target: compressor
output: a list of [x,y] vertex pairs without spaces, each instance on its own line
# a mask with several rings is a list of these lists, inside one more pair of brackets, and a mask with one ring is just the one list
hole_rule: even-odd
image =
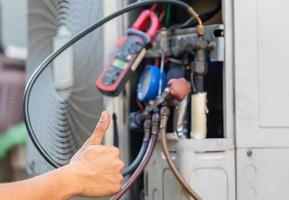
[[[170,168],[177,179],[189,195],[195,199],[202,199],[191,187],[186,180],[177,169],[169,154],[166,137],[168,122],[170,119],[170,112],[174,109],[174,129],[178,137],[182,137],[200,139],[206,138],[206,129],[207,95],[204,88],[205,82],[205,76],[208,72],[207,61],[207,55],[216,49],[216,44],[210,34],[215,28],[203,26],[203,22],[210,16],[207,13],[203,15],[198,15],[193,8],[184,2],[172,0],[150,0],[131,4],[124,8],[104,18],[74,37],[69,41],[47,57],[40,65],[33,74],[27,84],[24,97],[24,115],[27,128],[32,141],[40,153],[53,167],[57,168],[61,165],[54,161],[37,139],[31,124],[28,110],[30,93],[35,82],[44,69],[48,67],[51,62],[66,49],[89,33],[116,17],[127,12],[154,4],[153,8],[144,10],[131,28],[127,31],[127,35],[120,39],[117,45],[116,51],[101,74],[96,81],[97,88],[105,95],[114,96],[118,95],[123,89],[124,84],[133,76],[135,71],[141,64],[145,60],[153,60],[157,64],[153,65],[149,64],[145,66],[141,76],[137,85],[137,97],[139,102],[143,108],[135,114],[133,123],[135,127],[143,128],[144,137],[141,149],[135,160],[123,171],[124,175],[131,175],[118,194],[111,199],[120,199],[125,192],[131,187],[134,182],[141,174],[150,159],[159,135],[160,135],[164,154]],[[159,18],[154,10],[156,5],[169,3],[183,8],[193,17],[186,23],[170,28],[161,28],[161,14]],[[188,126],[186,120],[188,116],[187,109],[190,102],[192,108],[191,117],[191,134],[187,132]],[[193,28],[186,28],[192,21],[198,25]],[[185,38],[186,42],[180,44],[180,38]]]

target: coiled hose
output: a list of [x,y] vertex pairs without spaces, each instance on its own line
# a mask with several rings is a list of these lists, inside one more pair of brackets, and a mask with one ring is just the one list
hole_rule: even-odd
[[161,141],[164,155],[169,166],[171,170],[177,179],[178,181],[190,196],[194,198],[196,200],[201,200],[201,198],[191,187],[180,173],[172,160],[169,153],[166,137],[167,128],[167,124],[170,112],[169,108],[167,106],[163,106],[161,109],[161,113],[160,132]]
[[203,34],[204,29],[202,21],[199,16],[193,8],[188,4],[184,2],[175,0],[150,0],[146,1],[142,1],[130,4],[123,8],[105,17],[86,29],[77,34],[70,40],[55,51],[53,52],[38,66],[29,79],[26,85],[24,93],[23,105],[24,119],[28,134],[32,142],[40,154],[52,167],[57,168],[63,166],[55,160],[43,146],[37,137],[33,128],[32,123],[30,119],[29,109],[31,92],[37,80],[44,70],[49,67],[52,62],[64,51],[75,43],[82,38],[96,29],[102,26],[106,23],[119,16],[125,13],[157,3],[163,4],[165,3],[169,3],[176,6],[184,8],[191,16],[195,18],[198,23],[198,33]]

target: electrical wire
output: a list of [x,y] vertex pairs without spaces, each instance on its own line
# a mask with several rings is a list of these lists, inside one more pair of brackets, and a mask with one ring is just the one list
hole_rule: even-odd
[[171,170],[177,179],[178,181],[190,196],[197,200],[201,200],[201,198],[190,186],[184,178],[180,173],[175,165],[172,160],[170,156],[166,138],[166,133],[167,125],[169,114],[170,111],[168,107],[164,106],[161,109],[161,118],[160,133],[161,141],[163,149],[163,152],[167,162]]
[[171,10],[171,4],[168,4],[167,6],[166,15],[165,22],[165,26],[169,26],[170,22]]
[[162,21],[166,15],[166,11],[164,10],[160,13],[159,17],[159,21]]
[[163,83],[162,76],[163,78],[164,69],[165,57],[163,49],[161,49],[161,56],[160,71],[160,76],[159,85],[158,92],[158,96],[161,96],[162,88],[163,84],[162,81]]
[[113,123],[113,145],[117,147],[119,147],[119,134],[117,120],[117,116],[114,112],[112,115]]
[[147,0],[149,1],[144,1],[133,3],[119,10],[100,20],[94,24],[83,31],[76,35],[70,40],[48,56],[36,69],[31,76],[26,85],[24,93],[24,118],[25,122],[28,132],[30,138],[34,145],[41,155],[49,164],[55,168],[61,167],[61,164],[54,160],[49,154],[43,147],[40,142],[36,136],[31,123],[29,112],[29,105],[30,97],[32,89],[36,82],[36,81],[43,71],[52,63],[54,59],[58,56],[64,51],[79,40],[91,32],[100,27],[111,20],[125,13],[129,12],[138,8],[144,7],[156,3],[169,3],[183,8],[192,16],[197,20],[200,27],[203,27],[202,21],[198,15],[192,7],[188,4],[184,2],[175,0]]

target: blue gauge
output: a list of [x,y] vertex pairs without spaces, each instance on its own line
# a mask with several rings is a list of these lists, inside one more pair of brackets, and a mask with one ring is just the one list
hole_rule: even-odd
[[149,65],[145,67],[140,77],[137,87],[137,94],[138,100],[142,102],[146,102],[148,101],[156,98],[158,94],[159,89],[160,79],[162,80],[162,91],[163,91],[167,84],[167,81],[165,72],[162,73],[162,75],[159,67],[153,65]]

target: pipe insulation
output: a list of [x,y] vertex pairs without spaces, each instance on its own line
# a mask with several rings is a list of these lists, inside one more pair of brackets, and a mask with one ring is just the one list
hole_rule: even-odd
[[188,118],[187,114],[188,100],[188,96],[181,101],[177,103],[179,104],[175,107],[174,122],[174,130],[178,137],[182,138],[186,138],[188,135]]
[[207,93],[205,92],[200,92],[202,93],[197,93],[192,95],[191,98],[191,137],[197,139],[205,139],[207,135],[207,115],[208,111],[207,106]]

